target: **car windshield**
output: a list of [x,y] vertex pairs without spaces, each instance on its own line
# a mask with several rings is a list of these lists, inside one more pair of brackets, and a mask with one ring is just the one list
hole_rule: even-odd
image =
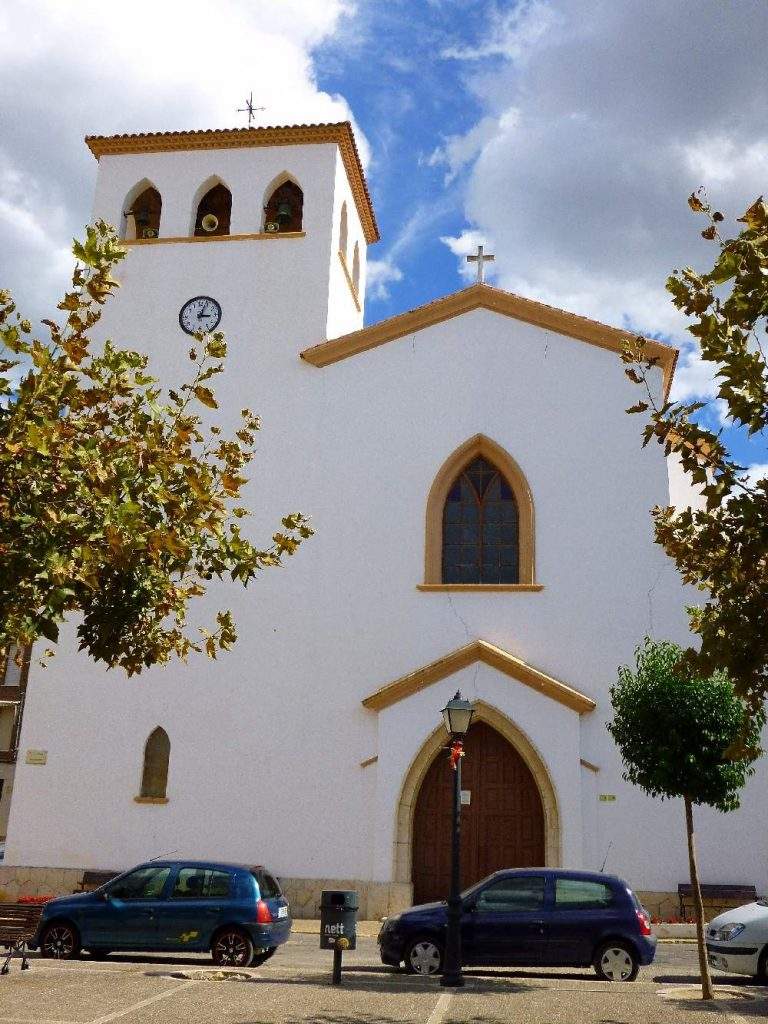
[[460,896],[462,900],[469,898],[475,893],[491,879],[494,875],[489,875],[474,884],[461,892]]

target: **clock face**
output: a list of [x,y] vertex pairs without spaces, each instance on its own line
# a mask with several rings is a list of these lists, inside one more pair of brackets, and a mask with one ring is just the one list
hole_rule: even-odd
[[197,296],[187,301],[180,310],[179,321],[181,327],[187,334],[194,334],[198,332],[207,332],[215,330],[221,319],[221,307],[215,299],[207,296]]

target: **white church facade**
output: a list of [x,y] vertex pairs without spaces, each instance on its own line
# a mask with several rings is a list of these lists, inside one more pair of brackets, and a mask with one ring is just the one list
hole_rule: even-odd
[[[373,326],[363,327],[367,246],[378,239],[375,216],[348,124],[92,138],[87,143],[100,163],[93,216],[120,225],[130,251],[100,329],[118,344],[147,351],[160,378],[177,382],[186,371],[189,344],[179,316],[191,300],[205,299],[229,342],[227,369],[217,388],[222,423],[230,428],[244,405],[262,416],[259,450],[245,497],[253,537],[267,539],[284,513],[298,510],[310,516],[316,533],[282,569],[269,571],[245,592],[235,584],[216,586],[210,606],[232,608],[241,638],[232,651],[211,662],[200,655],[129,679],[78,654],[69,629],[45,672],[31,665],[0,888],[66,892],[84,868],[120,870],[161,854],[268,864],[283,880],[298,916],[314,913],[321,888],[344,883],[361,891],[361,915],[375,917],[445,892],[450,844],[442,707],[457,690],[477,703],[477,722],[467,739],[463,844],[466,883],[502,866],[542,863],[620,873],[656,910],[688,875],[682,806],[650,800],[622,781],[620,759],[605,726],[611,715],[609,688],[645,634],[688,644],[686,594],[670,561],[653,541],[651,507],[686,501],[684,483],[656,445],[641,449],[639,420],[624,411],[638,399],[617,355],[624,332],[479,283]],[[733,814],[696,810],[703,881],[744,882],[768,891],[764,837],[768,772],[763,761]],[[655,341],[657,394],[669,390],[677,352]]]

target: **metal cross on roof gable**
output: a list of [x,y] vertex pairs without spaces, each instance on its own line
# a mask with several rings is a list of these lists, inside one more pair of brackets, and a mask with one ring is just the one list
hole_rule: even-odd
[[492,254],[485,254],[483,245],[478,245],[477,250],[477,254],[473,255],[467,255],[466,259],[468,263],[477,262],[477,283],[484,283],[484,263],[494,261],[496,256]]
[[248,127],[251,127],[256,115],[255,114],[256,111],[262,111],[266,109],[264,106],[254,107],[253,102],[252,90],[245,102],[246,106],[243,108],[238,108],[236,112],[245,112],[248,116]]

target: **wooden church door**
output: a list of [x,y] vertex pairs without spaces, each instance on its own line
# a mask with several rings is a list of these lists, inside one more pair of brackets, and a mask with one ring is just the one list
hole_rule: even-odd
[[[488,724],[479,721],[471,727],[465,741],[466,756],[462,760],[462,789],[470,792],[470,804],[462,807],[461,838],[461,887],[465,888],[497,869],[544,865],[544,814],[540,795],[533,775],[515,748]],[[412,870],[415,903],[447,899],[450,884],[453,775],[445,751],[440,751],[428,769],[417,798],[413,825]]]

